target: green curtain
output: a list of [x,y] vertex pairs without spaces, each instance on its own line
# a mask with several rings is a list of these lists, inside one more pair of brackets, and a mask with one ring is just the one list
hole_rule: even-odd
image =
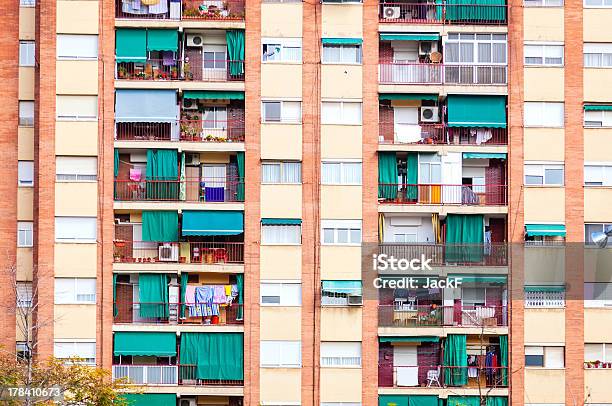
[[184,201],[186,200],[186,177],[185,170],[186,172],[185,165],[185,152],[181,152],[180,165],[180,175],[179,196],[179,200]]
[[115,178],[118,176],[119,168],[119,150],[115,149],[114,150],[114,176]]
[[378,193],[378,198],[391,199],[395,199],[397,196],[397,188],[398,177],[397,158],[395,152],[378,152],[378,176],[379,180]]
[[113,274],[113,315],[115,318],[118,314],[118,310],[116,302],[116,288],[117,278],[117,274]]
[[181,301],[180,310],[180,317],[183,318],[185,317],[186,306],[185,301],[186,303],[186,290],[188,279],[188,273],[183,272],[182,274],[181,272],[180,289],[180,303]]
[[181,379],[226,380],[243,380],[243,335],[239,333],[192,333],[186,332],[181,334],[180,351]]
[[446,0],[446,21],[470,21],[474,22],[483,21],[506,21],[506,4],[505,0]]
[[432,395],[379,395],[379,406],[439,406],[439,401],[438,396]]
[[178,170],[178,154],[177,150],[147,150],[146,180],[151,182],[147,182],[146,194],[148,199],[157,200],[178,200],[178,179],[179,175]]
[[481,214],[471,214],[467,215],[459,214],[448,214],[446,218],[446,241],[445,258],[447,262],[469,263],[482,261],[484,246],[484,216]]
[[486,399],[486,406],[508,406],[508,399],[507,397],[497,396],[487,396]]
[[175,211],[152,211],[142,210],[142,237],[143,241],[165,242],[174,242],[178,241],[178,213]]
[[240,76],[244,74],[245,43],[245,39],[244,30],[226,30],[226,38],[229,62],[229,72],[231,76]]
[[418,183],[418,153],[414,152],[409,152],[407,155],[407,184],[412,186],[407,186],[407,199],[412,200],[416,200],[418,195],[418,187],[416,186]]
[[444,368],[444,384],[451,386],[461,386],[466,385],[468,381],[467,374],[467,358],[466,335],[462,334],[449,334],[446,339],[444,348],[443,365],[445,367],[461,367],[459,368]]
[[123,396],[130,406],[176,406],[176,394],[152,394],[146,393],[144,394],[124,394]]
[[447,406],[480,406],[480,396],[451,396],[453,395],[449,396],[448,395]]
[[238,292],[238,304],[240,305],[237,314],[237,319],[242,321],[243,317],[243,306],[244,296],[243,292],[244,286],[244,275],[242,274],[237,274],[236,276],[236,280]]
[[143,318],[167,318],[169,313],[168,282],[168,278],[166,274],[139,273],[139,294],[140,310],[139,315]]
[[434,395],[410,395],[408,401],[408,406],[438,406],[438,397]]
[[500,357],[500,366],[502,367],[501,372],[501,383],[504,387],[508,385],[508,370],[507,372],[508,364],[508,335],[503,335],[499,337],[500,349],[501,356]]
[[245,197],[245,186],[244,182],[245,176],[245,156],[244,152],[238,152],[237,155],[238,179],[237,192],[236,199],[239,201],[244,201]]

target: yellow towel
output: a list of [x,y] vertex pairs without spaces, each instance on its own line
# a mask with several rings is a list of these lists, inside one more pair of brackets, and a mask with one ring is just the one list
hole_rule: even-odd
[[231,285],[224,285],[225,291],[226,296],[231,296]]

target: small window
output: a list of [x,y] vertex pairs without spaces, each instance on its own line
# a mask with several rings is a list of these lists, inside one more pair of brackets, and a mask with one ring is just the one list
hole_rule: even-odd
[[301,162],[288,162],[284,161],[280,162],[262,162],[262,184],[301,184]]
[[74,157],[58,156],[56,159],[56,180],[62,182],[93,181],[97,180],[97,157]]
[[361,298],[363,294],[363,290],[362,281],[356,280],[323,280],[321,283],[321,306],[340,306],[357,305],[361,304]]
[[261,229],[262,236],[261,239],[261,243],[265,245],[297,245],[301,244],[301,225],[286,224],[278,224],[270,225],[262,224]]
[[19,66],[26,67],[30,67],[35,66],[35,41],[19,41]]
[[262,121],[265,123],[301,123],[301,102],[297,101],[262,101]]
[[56,112],[58,120],[66,120],[89,121],[97,119],[98,115],[98,103],[97,96],[58,95],[56,101]]
[[18,282],[16,286],[16,303],[17,307],[22,308],[32,308],[32,282]]
[[56,47],[57,53],[57,59],[98,59],[98,35],[77,35],[57,34],[57,43]]
[[564,3],[563,0],[524,0],[524,6],[527,7],[562,7]]
[[336,368],[341,367],[361,367],[361,342],[321,342],[320,354],[321,367],[332,367]]
[[563,66],[564,62],[564,45],[525,44],[524,49],[524,62],[526,66]]
[[531,163],[525,162],[524,168],[525,180],[524,178],[525,185],[541,185],[562,186],[564,183],[564,164],[546,163],[541,164],[539,163]]
[[360,125],[362,121],[362,102],[338,102],[327,101],[322,102],[321,111],[321,124],[356,125]]
[[600,68],[607,68],[612,67],[612,43],[584,43],[584,67],[587,68],[591,67]]
[[17,247],[33,247],[33,222],[25,222],[21,221],[17,223]]
[[30,127],[34,125],[34,101],[19,101],[19,126],[25,126]]
[[323,240],[323,244],[328,245],[357,245],[361,244],[361,229],[362,225],[361,220],[321,220]]
[[612,162],[608,165],[595,164],[591,164],[585,163],[584,170],[584,186],[612,186]]
[[612,7],[612,0],[584,0],[584,7],[587,8],[608,8]]
[[36,3],[35,0],[20,0],[20,6],[23,7],[34,7]]
[[[612,228],[612,224],[608,223],[590,223],[585,225],[585,244],[589,245],[593,245],[594,243],[592,239],[592,234],[598,232],[605,232],[611,228]],[[612,296],[609,298],[612,299]]]
[[362,181],[362,162],[322,162],[322,168],[321,183],[325,185],[361,185]]
[[270,341],[262,340],[260,343],[260,367],[267,367],[296,368],[301,367],[301,341]]
[[524,102],[524,127],[547,127],[562,128],[564,125],[564,102]]
[[95,365],[96,361],[96,342],[60,342],[56,341],[54,344],[54,357],[61,360],[67,360],[71,358],[79,358],[84,365]]
[[525,346],[525,366],[530,367],[538,367],[554,369],[564,368],[564,352],[565,348],[561,346]]
[[21,360],[26,360],[31,358],[31,350],[30,345],[32,344],[24,341],[17,341],[16,344],[16,354],[18,359]]
[[301,282],[262,282],[260,285],[260,304],[263,306],[301,306]]
[[55,278],[55,304],[96,304],[96,278]]
[[23,187],[32,187],[34,184],[34,161],[18,161],[18,186]]
[[262,62],[302,62],[302,42],[301,38],[264,38],[262,41]]
[[362,58],[362,50],[361,45],[347,45],[327,44],[323,44],[322,63],[335,64],[361,64]]
[[584,110],[584,128],[593,128],[612,127],[612,111],[592,110]]
[[584,356],[584,361],[590,363],[592,368],[597,361],[600,361],[597,364],[605,362],[612,362],[612,343],[585,343]]
[[95,243],[97,238],[97,221],[96,217],[55,217],[55,242],[80,242]]

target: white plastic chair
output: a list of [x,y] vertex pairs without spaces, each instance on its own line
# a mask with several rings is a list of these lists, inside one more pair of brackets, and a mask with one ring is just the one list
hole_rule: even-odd
[[439,380],[440,372],[440,368],[438,365],[438,368],[434,370],[428,370],[427,373],[427,387],[430,387],[435,383],[437,387],[441,387],[440,381]]

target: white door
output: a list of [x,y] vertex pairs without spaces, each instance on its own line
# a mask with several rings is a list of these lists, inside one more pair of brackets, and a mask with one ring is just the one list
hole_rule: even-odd
[[417,350],[417,346],[394,346],[394,355],[393,359],[394,365],[396,384],[398,386],[418,386],[418,373]]
[[462,202],[462,152],[448,152],[447,155],[442,156],[441,160],[442,162],[442,185],[443,183],[442,199],[444,203],[453,203],[458,204]]
[[227,58],[225,45],[205,45],[203,48],[203,80],[214,80],[225,81],[227,78],[227,71],[226,62]]
[[213,187],[217,188],[226,186],[226,165],[202,165],[202,177],[206,187]]
[[419,142],[421,139],[421,129],[418,123],[418,108],[414,107],[394,107],[394,134],[396,143],[410,143]]

